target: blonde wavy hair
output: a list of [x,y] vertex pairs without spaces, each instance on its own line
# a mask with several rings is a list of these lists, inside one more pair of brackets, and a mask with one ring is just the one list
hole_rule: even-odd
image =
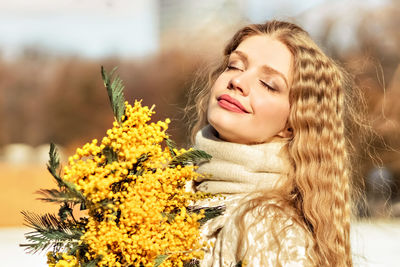
[[[325,54],[321,50],[304,30],[292,23],[280,21],[270,21],[263,24],[253,24],[240,29],[225,47],[223,61],[204,79],[195,81],[190,98],[194,104],[186,106],[186,114],[192,115],[192,143],[196,132],[208,123],[206,115],[211,86],[227,66],[229,56],[245,38],[256,35],[270,35],[287,46],[294,58],[293,79],[289,97],[290,111],[288,122],[293,134],[286,147],[291,165],[288,182],[273,192],[265,193],[249,204],[249,210],[254,209],[266,200],[274,199],[274,208],[294,215],[294,221],[301,225],[312,237],[312,262],[317,266],[352,266],[350,242],[350,220],[352,212],[351,196],[352,188],[350,176],[352,172],[351,168],[350,153],[352,147],[348,137],[356,129],[363,128],[365,124],[360,107],[364,107],[360,90],[354,86],[353,81],[346,71]],[[273,232],[278,244],[280,234]]]

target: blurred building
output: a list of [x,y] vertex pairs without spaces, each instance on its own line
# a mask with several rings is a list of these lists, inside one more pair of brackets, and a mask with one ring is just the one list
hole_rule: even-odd
[[196,1],[174,0],[159,0],[160,45],[162,49],[186,49],[215,51],[216,50],[221,53],[223,45],[236,29],[238,24],[242,23],[245,17],[245,1],[237,0],[212,0]]

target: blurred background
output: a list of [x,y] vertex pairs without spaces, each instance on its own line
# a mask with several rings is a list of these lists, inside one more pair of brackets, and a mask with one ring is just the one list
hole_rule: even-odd
[[[124,81],[126,99],[133,103],[134,99],[142,99],[145,105],[157,104],[154,119],[171,118],[169,133],[180,146],[188,146],[188,128],[183,119],[188,91],[194,79],[209,66],[221,58],[224,45],[236,30],[249,23],[261,23],[270,19],[285,19],[301,25],[328,54],[343,64],[366,94],[368,117],[379,137],[359,146],[357,184],[364,184],[367,205],[360,205],[358,217],[370,223],[358,225],[375,241],[382,239],[386,246],[374,264],[373,256],[364,256],[369,260],[367,266],[397,266],[390,260],[381,265],[383,259],[400,254],[399,250],[391,247],[394,238],[400,238],[400,228],[397,219],[400,215],[400,106],[397,102],[400,98],[400,0],[305,0],[301,1],[279,0],[206,0],[198,1],[176,0],[36,0],[32,1],[16,0],[10,1],[0,0],[0,223],[1,235],[0,254],[13,255],[8,242],[23,242],[23,221],[19,211],[26,210],[41,212],[57,208],[37,201],[34,192],[41,188],[50,188],[54,185],[45,169],[50,141],[58,144],[64,160],[78,147],[95,138],[101,138],[112,123],[113,118],[106,91],[103,86],[100,74],[100,65],[109,70],[118,65],[118,73]],[[361,245],[364,249],[360,256],[376,252],[377,248]],[[374,160],[365,152],[368,146],[373,147],[377,156]],[[376,226],[383,231],[374,236],[371,229]],[[15,260],[7,266],[20,266]]]

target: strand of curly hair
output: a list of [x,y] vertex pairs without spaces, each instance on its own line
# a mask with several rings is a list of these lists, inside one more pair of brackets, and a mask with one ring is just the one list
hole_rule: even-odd
[[318,263],[324,265],[351,266],[350,233],[350,185],[346,144],[344,134],[343,101],[342,81],[339,70],[336,65],[316,48],[309,44],[297,44],[295,48],[295,68],[302,70],[295,72],[294,82],[291,89],[291,112],[289,118],[289,122],[294,132],[293,138],[289,145],[289,153],[293,159],[295,165],[293,176],[296,187],[297,199],[301,200],[296,203],[310,226],[314,235],[317,253],[320,257]]
[[[213,69],[207,78],[196,82],[189,98],[194,104],[186,108],[186,112],[193,123],[191,130],[193,143],[195,133],[207,123],[206,113],[211,86],[227,66],[229,56],[246,37],[265,34],[272,36],[286,45],[293,55],[294,60],[293,83],[290,89],[289,99],[291,107],[288,123],[294,134],[286,147],[291,165],[288,181],[273,192],[266,193],[249,204],[249,210],[253,209],[261,203],[274,199],[271,209],[294,210],[299,216],[293,220],[309,231],[313,241],[313,262],[318,266],[352,266],[350,242],[350,220],[352,212],[352,204],[351,193],[355,192],[350,177],[352,172],[350,161],[351,142],[349,137],[355,129],[368,131],[362,111],[356,109],[364,107],[360,90],[352,85],[352,80],[347,72],[322,52],[305,31],[295,24],[279,21],[270,21],[264,24],[255,24],[244,27],[236,33],[225,48],[223,62]],[[275,239],[281,235],[274,234]],[[279,192],[287,192],[283,196]]]

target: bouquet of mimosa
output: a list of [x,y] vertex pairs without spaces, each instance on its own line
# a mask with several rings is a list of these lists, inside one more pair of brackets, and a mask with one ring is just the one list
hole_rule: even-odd
[[[52,143],[50,147],[48,169],[57,184],[58,189],[43,189],[39,191],[42,201],[58,203],[60,206],[58,214],[48,214],[39,215],[28,212],[23,212],[26,224],[34,230],[26,234],[27,244],[21,244],[31,253],[47,250],[47,262],[49,266],[198,266],[198,259],[202,259],[202,247],[206,245],[201,240],[198,227],[206,220],[219,215],[224,211],[220,208],[206,209],[191,207],[196,200],[207,196],[197,194],[185,189],[185,185],[199,175],[195,172],[196,164],[212,158],[203,151],[178,149],[166,132],[170,120],[151,122],[151,116],[154,112],[153,108],[142,106],[140,101],[135,101],[133,106],[124,100],[123,84],[120,78],[114,75],[115,69],[108,75],[102,67],[101,72],[114,114],[115,121],[102,140],[94,140],[77,149],[75,154],[69,158],[67,167],[61,168],[56,148]],[[79,207],[83,212],[76,215]]]

